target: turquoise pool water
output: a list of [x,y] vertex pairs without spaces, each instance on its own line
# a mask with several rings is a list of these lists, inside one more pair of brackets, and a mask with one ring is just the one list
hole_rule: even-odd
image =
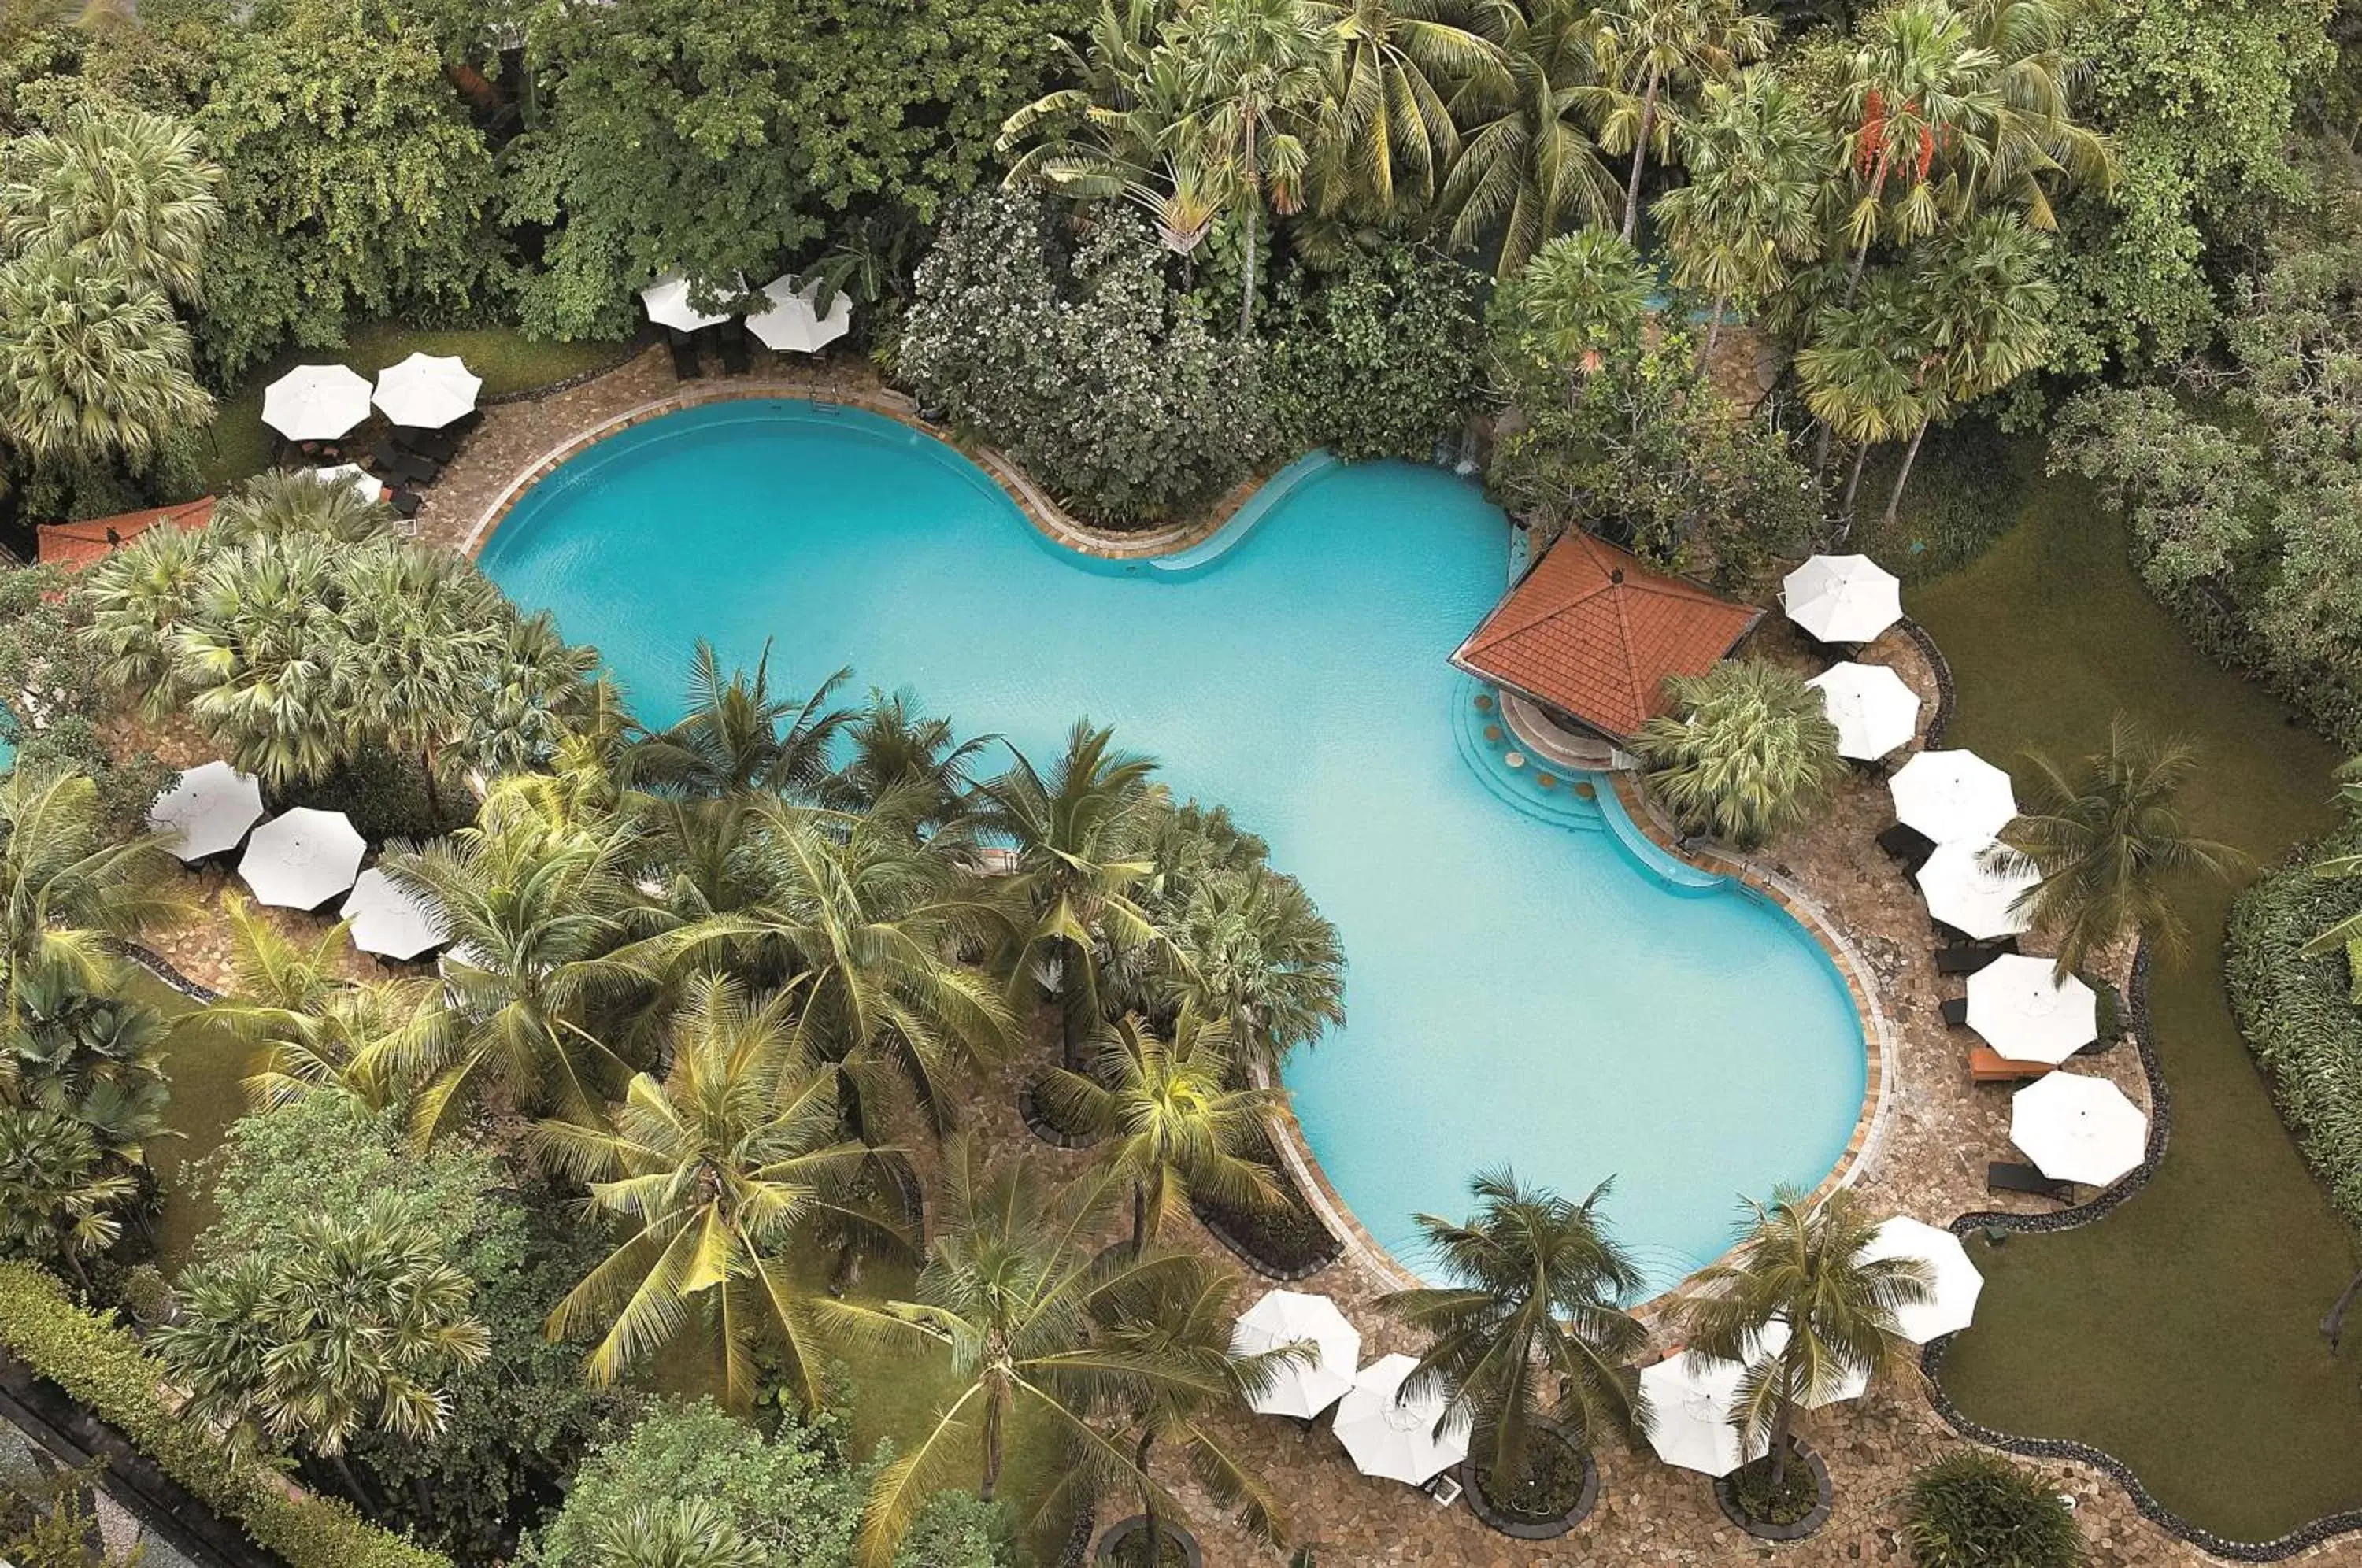
[[576,458],[521,501],[483,551],[486,570],[524,604],[553,608],[569,636],[596,643],[649,720],[672,718],[694,637],[710,636],[726,659],[750,663],[774,637],[774,674],[796,690],[850,663],[858,685],[909,686],[966,731],[993,731],[1045,759],[1078,713],[1115,725],[1122,742],[1162,757],[1175,790],[1229,804],[1338,923],[1351,964],[1348,1025],[1295,1058],[1287,1079],[1316,1155],[1365,1228],[1416,1267],[1414,1212],[1462,1213],[1468,1175],[1500,1163],[1573,1195],[1615,1176],[1608,1213],[1661,1286],[1723,1248],[1739,1196],[1820,1179],[1839,1157],[1862,1100],[1865,1067],[1859,1024],[1835,967],[1785,913],[1703,878],[1667,880],[1591,806],[1507,766],[1448,655],[1504,588],[1507,533],[1501,514],[1467,481],[1410,465],[1312,466],[1248,533],[1181,571],[1086,561],[1044,541],[989,478],[947,447],[870,414],[767,401],[718,405],[640,425]]

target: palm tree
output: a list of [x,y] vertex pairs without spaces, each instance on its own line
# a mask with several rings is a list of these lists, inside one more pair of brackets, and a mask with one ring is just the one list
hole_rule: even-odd
[[769,642],[751,673],[742,668],[724,676],[712,644],[698,641],[690,680],[690,712],[683,719],[643,742],[633,763],[636,780],[700,799],[763,793],[809,795],[831,772],[830,749],[853,715],[827,704],[850,671],[839,669],[802,701],[773,694],[767,681]]
[[26,767],[0,778],[0,1027],[12,1033],[23,1024],[28,987],[58,978],[83,993],[106,991],[119,969],[113,943],[182,916],[188,906],[172,887],[176,863],[152,833],[110,843],[103,828],[103,808],[94,781],[83,775]]
[[1167,33],[1193,83],[1202,153],[1231,207],[1243,221],[1243,276],[1238,333],[1242,341],[1252,334],[1256,289],[1260,220],[1266,205],[1283,216],[1301,208],[1311,161],[1308,147],[1341,42],[1301,0],[1199,0],[1178,16]]
[[74,256],[25,257],[0,268],[0,317],[10,324],[0,338],[0,433],[36,463],[55,464],[79,459],[118,462],[142,472],[173,437],[209,422],[215,404],[194,376],[191,338],[161,289]]
[[1312,181],[1316,208],[1326,216],[1356,212],[1382,221],[1402,213],[1423,213],[1433,204],[1462,144],[1448,100],[1449,89],[1483,70],[1505,70],[1507,59],[1496,42],[1447,19],[1447,9],[1436,0],[1303,0],[1304,6],[1332,34],[1338,50],[1335,72],[1314,144]]
[[1752,850],[1808,818],[1838,771],[1838,736],[1820,695],[1792,670],[1760,661],[1725,660],[1702,677],[1667,679],[1669,712],[1649,720],[1631,739],[1632,749],[1650,766],[1652,783],[1686,833],[1705,832],[1740,850]]
[[93,616],[83,636],[104,661],[100,677],[112,694],[136,701],[142,714],[154,720],[177,711],[181,694],[176,682],[176,634],[193,602],[197,580],[215,549],[202,533],[164,526],[149,529],[89,569],[81,580]]
[[1904,245],[1934,230],[1943,219],[1942,182],[1955,177],[1937,170],[1938,155],[1959,165],[1972,185],[1991,155],[1986,137],[2003,104],[1994,83],[2001,61],[1975,40],[1970,18],[1946,0],[1905,0],[1871,20],[1868,39],[1848,61],[1838,111],[1847,132],[1842,151],[1857,193],[1844,222],[1854,249],[1841,304],[1851,305],[1872,242],[1883,234]]
[[1162,986],[1200,1016],[1225,1024],[1242,1066],[1275,1078],[1290,1052],[1343,1021],[1344,954],[1337,932],[1295,879],[1260,866],[1250,870],[1219,871],[1204,880],[1169,918],[1158,918],[1174,956],[1163,968]]
[[1162,792],[1150,781],[1157,765],[1146,756],[1114,750],[1111,728],[1095,728],[1083,719],[1071,731],[1062,755],[1046,778],[1018,751],[1008,771],[979,787],[979,829],[1012,842],[1018,860],[1012,892],[1031,912],[1032,925],[1011,971],[1011,984],[1022,987],[1037,962],[1049,966],[1061,1003],[1065,1066],[1078,1066],[1080,1043],[1102,1017],[1098,977],[1102,951],[1157,941],[1158,934],[1133,898],[1134,890],[1154,867],[1141,853]]
[[2115,153],[2103,134],[2075,122],[2072,103],[2090,77],[2090,62],[2069,53],[2070,29],[2093,11],[2086,0],[1955,0],[1968,16],[1972,43],[1991,53],[1995,61],[1998,103],[1986,130],[1987,151],[1973,170],[1970,194],[1979,207],[2005,203],[2021,210],[2028,226],[2046,232],[2058,227],[2047,186],[2051,180],[2092,183],[2104,193],[2113,188],[2119,171]]
[[1428,1345],[1405,1386],[1414,1392],[1438,1386],[1473,1419],[1485,1470],[1507,1494],[1526,1474],[1535,1418],[1544,1416],[1564,1427],[1574,1442],[1588,1448],[1604,1428],[1635,1432],[1646,1419],[1645,1400],[1627,1371],[1648,1343],[1648,1330],[1619,1305],[1640,1289],[1642,1275],[1595,1212],[1609,1186],[1604,1182],[1578,1205],[1545,1188],[1528,1187],[1505,1166],[1473,1178],[1478,1211],[1460,1223],[1422,1213],[1416,1220],[1451,1285],[1400,1291],[1381,1298],[1378,1306],[1428,1336]]
[[1062,1123],[1112,1135],[1099,1156],[1109,1171],[1131,1187],[1131,1247],[1136,1254],[1157,1238],[1164,1220],[1186,1211],[1197,1194],[1244,1208],[1268,1208],[1281,1201],[1281,1190],[1266,1168],[1242,1154],[1287,1098],[1281,1088],[1232,1087],[1233,1047],[1227,1023],[1208,1021],[1185,1008],[1164,1041],[1137,1015],[1126,1015],[1102,1034],[1088,1074],[1053,1067],[1036,1089]]
[[1915,279],[1898,270],[1884,270],[1871,279],[1868,291],[1852,303],[1824,309],[1815,319],[1813,338],[1796,354],[1795,366],[1808,407],[1823,426],[1814,464],[1816,477],[1825,473],[1831,435],[1841,436],[1855,445],[1855,458],[1838,508],[1840,540],[1849,526],[1860,477],[1871,447],[1926,427],[1936,393],[1926,377],[1934,349],[1926,336],[1927,324],[1913,313],[1919,301]]
[[1583,381],[1610,359],[1626,358],[1640,345],[1648,315],[1651,276],[1630,244],[1606,229],[1590,229],[1550,240],[1502,290],[1501,316],[1511,324],[1516,346],[1545,371],[1562,381],[1570,404],[1579,398]]
[[[1010,1423],[1029,1419],[1048,1430],[1060,1448],[1059,1479],[1038,1511],[1120,1488],[1174,1506],[1125,1445],[1100,1430],[1094,1417],[1227,1398],[1239,1387],[1237,1374],[1198,1353],[1169,1353],[1152,1329],[1202,1298],[1212,1264],[1193,1253],[1118,1248],[1095,1256],[1090,1239],[1104,1215],[1113,1183],[1104,1177],[1054,1194],[1027,1159],[985,1170],[964,1137],[946,1146],[936,1244],[916,1284],[916,1300],[870,1304],[832,1299],[815,1303],[822,1324],[854,1341],[916,1355],[948,1354],[957,1385],[921,1437],[875,1478],[855,1559],[862,1568],[887,1568],[917,1511],[966,1464],[974,1464],[979,1497],[991,1502],[999,1485]],[[1129,1324],[1125,1339],[1110,1342],[1110,1325]]]
[[363,728],[342,656],[349,650],[337,621],[342,547],[319,536],[290,535],[211,553],[201,561],[171,640],[173,684],[187,713],[229,751],[229,760],[274,789],[327,774],[351,749]]
[[1439,209],[1451,216],[1446,242],[1454,249],[1472,250],[1498,232],[1497,278],[1515,276],[1545,243],[1578,224],[1603,221],[1613,209],[1617,186],[1582,122],[1580,92],[1595,81],[1584,0],[1531,0],[1531,4],[1500,7],[1502,64],[1473,73],[1455,89],[1451,106],[1462,129],[1461,150],[1445,181]]
[[889,793],[917,790],[923,803],[916,825],[929,834],[965,814],[977,759],[997,736],[980,735],[960,742],[949,719],[923,712],[913,694],[905,689],[889,695],[873,691],[869,701],[845,729],[852,755],[821,790],[822,803],[845,811],[865,812],[877,807]]
[[775,1356],[808,1411],[820,1407],[822,1367],[813,1348],[811,1315],[787,1251],[799,1231],[827,1215],[909,1249],[892,1224],[854,1199],[855,1181],[876,1152],[841,1140],[834,1075],[819,1069],[797,1011],[799,989],[752,999],[733,981],[707,974],[693,980],[674,1028],[671,1063],[665,1077],[636,1074],[622,1100],[599,1125],[545,1120],[532,1133],[536,1153],[570,1179],[588,1183],[592,1211],[619,1219],[629,1233],[551,1312],[546,1328],[554,1341],[592,1326],[604,1331],[585,1364],[593,1381],[605,1386],[681,1333],[692,1312],[711,1303],[725,1405],[744,1412],[754,1401],[758,1353]]
[[314,535],[354,544],[385,535],[396,515],[389,504],[365,496],[358,485],[324,483],[308,469],[276,469],[252,477],[240,489],[218,501],[206,530],[210,540],[218,543],[295,534]]
[[711,1497],[694,1496],[678,1499],[669,1506],[640,1504],[621,1517],[599,1520],[590,1547],[590,1568],[766,1568],[774,1559],[769,1548],[743,1533],[724,1505]]
[[459,1368],[484,1361],[490,1351],[489,1331],[471,1312],[474,1282],[445,1259],[450,1242],[425,1224],[414,1198],[380,1191],[355,1216],[306,1213],[291,1219],[284,1241],[190,1269],[179,1281],[180,1317],[149,1340],[189,1397],[182,1410],[190,1419],[226,1429],[234,1443],[250,1442],[257,1426],[281,1438],[297,1440],[335,1462],[358,1502],[370,1501],[344,1457],[351,1439],[367,1428],[419,1440],[441,1431],[450,1408],[441,1384]]
[[1731,1419],[1750,1444],[1768,1444],[1773,1485],[1784,1480],[1794,1409],[1831,1400],[1849,1380],[1866,1374],[1874,1378],[1902,1364],[1911,1348],[1895,1325],[1897,1309],[1926,1301],[1933,1286],[1925,1263],[1914,1258],[1862,1258],[1878,1228],[1853,1189],[1838,1188],[1816,1203],[1792,1188],[1781,1188],[1770,1206],[1748,1200],[1746,1228],[1731,1256],[1695,1273],[1674,1309],[1692,1358],[1745,1364]]
[[382,547],[356,554],[340,578],[339,634],[347,650],[342,679],[360,723],[395,752],[415,757],[423,773],[429,810],[439,820],[443,808],[440,783],[447,769],[447,749],[462,744],[483,720],[480,705],[505,650],[503,597],[467,558],[445,548],[390,541]]
[[373,1110],[383,1110],[412,1086],[381,1077],[384,1066],[433,1055],[433,1035],[450,1022],[440,1004],[440,988],[421,979],[403,978],[355,983],[342,977],[349,925],[341,922],[327,929],[309,946],[300,945],[242,898],[231,897],[226,903],[235,939],[232,992],[200,1010],[205,1021],[221,1025],[258,1052],[244,1088],[256,1109],[268,1109],[310,1093],[341,1093]]
[[2150,745],[2128,718],[2119,714],[2112,723],[2106,750],[2087,756],[2072,777],[2043,757],[2027,756],[2027,805],[2003,833],[1996,860],[2012,868],[2032,868],[2042,876],[2018,904],[2058,945],[2056,970],[2063,978],[2096,951],[2132,932],[2177,952],[2186,944],[2187,928],[2174,906],[2174,884],[2191,872],[2225,879],[2246,861],[2237,848],[2193,834],[2180,797],[2196,767],[2196,752],[2183,741]]
[[93,1288],[82,1259],[107,1252],[121,1236],[120,1210],[139,1194],[137,1176],[105,1154],[91,1127],[69,1112],[0,1101],[0,1251],[64,1261],[86,1292]]
[[154,285],[182,304],[201,304],[206,247],[224,223],[221,169],[204,157],[195,131],[183,122],[145,110],[85,104],[72,108],[55,127],[18,137],[7,147],[5,179],[0,179],[0,249],[13,255],[77,260],[105,274]]
[[30,979],[20,988],[20,1020],[0,1041],[0,1099],[72,1117],[89,1131],[101,1155],[130,1166],[144,1163],[146,1143],[166,1131],[162,1118],[171,1095],[162,1069],[171,1026],[158,1010],[125,996],[116,983],[97,991],[85,990],[73,977],[54,974]]
[[1758,66],[1704,87],[1699,110],[1679,128],[1689,182],[1660,197],[1653,207],[1674,259],[1673,283],[1706,295],[1712,309],[1701,359],[1710,362],[1728,305],[1735,300],[1749,304],[1773,295],[1786,282],[1791,266],[1812,257],[1820,238],[1816,215],[1831,155],[1830,138],[1818,121],[1768,67]]
[[1767,50],[1777,28],[1773,18],[1747,10],[1744,0],[1606,0],[1595,14],[1595,50],[1603,82],[1584,91],[1584,100],[1597,106],[1601,120],[1600,143],[1611,152],[1630,149],[1621,233],[1627,243],[1637,242],[1642,182],[1648,154],[1669,155],[1671,124],[1661,98],[1666,90],[1724,78]]

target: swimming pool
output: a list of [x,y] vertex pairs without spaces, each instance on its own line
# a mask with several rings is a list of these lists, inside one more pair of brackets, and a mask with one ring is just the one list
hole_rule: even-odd
[[1372,1235],[1416,1268],[1414,1212],[1463,1213],[1468,1175],[1500,1164],[1575,1196],[1615,1176],[1607,1213],[1661,1287],[1723,1249],[1739,1195],[1818,1182],[1840,1157],[1862,1103],[1866,1066],[1860,1022],[1841,978],[1819,944],[1783,911],[1730,889],[1668,879],[1568,790],[1544,802],[1467,722],[1477,690],[1446,657],[1505,587],[1503,516],[1466,480],[1411,465],[1311,466],[1251,529],[1181,571],[1085,559],[1045,540],[991,479],[951,449],[882,417],[790,402],[720,403],[642,423],[579,454],[522,498],[483,550],[484,569],[524,605],[553,609],[569,637],[595,643],[651,722],[675,717],[693,638],[707,635],[727,661],[750,663],[774,637],[774,679],[794,691],[850,663],[857,685],[908,686],[966,731],[990,730],[1046,760],[1078,713],[1115,725],[1120,742],[1161,757],[1174,790],[1231,806],[1338,924],[1350,962],[1347,1026],[1294,1058],[1286,1075],[1308,1140],[1330,1180]]

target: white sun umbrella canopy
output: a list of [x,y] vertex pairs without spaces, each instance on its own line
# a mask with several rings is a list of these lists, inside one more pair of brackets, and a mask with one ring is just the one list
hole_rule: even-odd
[[1806,683],[1821,691],[1830,720],[1839,733],[1838,753],[1849,757],[1872,761],[1908,743],[1915,735],[1921,700],[1893,669],[1886,666],[1840,662]]
[[1816,555],[1783,579],[1782,601],[1789,618],[1816,640],[1826,643],[1865,643],[1877,637],[1902,616],[1898,579],[1862,555]]
[[2009,954],[1972,975],[1967,982],[1968,1024],[2006,1058],[2059,1065],[2097,1036],[2097,998],[2091,987],[2075,975],[2058,981],[2051,958]]
[[397,364],[380,371],[373,398],[374,404],[395,425],[415,428],[441,428],[474,411],[482,382],[481,378],[469,371],[458,356],[433,356],[415,351]]
[[173,785],[156,798],[148,813],[148,824],[153,831],[170,835],[164,846],[186,864],[236,848],[264,813],[259,779],[222,761],[213,761],[182,772]]
[[262,421],[292,441],[326,441],[341,436],[370,416],[372,384],[347,366],[337,365],[300,365],[269,385],[264,393]]
[[1282,1369],[1270,1387],[1248,1401],[1257,1413],[1310,1419],[1338,1401],[1352,1386],[1363,1338],[1327,1296],[1275,1289],[1265,1294],[1237,1320],[1232,1336],[1233,1352],[1242,1356],[1259,1355],[1293,1344],[1308,1342],[1317,1350],[1317,1360],[1298,1360]]
[[2045,1175],[2056,1180],[2104,1187],[2135,1168],[2145,1155],[2148,1119],[2111,1080],[2064,1072],[2052,1072],[2015,1093],[2012,1106],[2011,1140]]
[[757,339],[774,350],[814,353],[850,330],[851,299],[842,291],[836,291],[826,314],[817,309],[821,281],[815,278],[796,289],[792,275],[783,275],[764,286],[768,306],[746,316],[746,327]]
[[1719,1477],[1766,1452],[1765,1445],[1745,1445],[1731,1419],[1743,1367],[1737,1362],[1716,1360],[1693,1364],[1691,1358],[1678,1353],[1641,1370],[1639,1380],[1650,1403],[1647,1434],[1651,1448],[1666,1463]]
[[1888,783],[1899,822],[1921,833],[1937,845],[1992,840],[2019,812],[2008,773],[1967,749],[1924,751],[1900,767]]
[[1948,843],[1938,845],[1916,873],[1919,887],[1931,916],[1973,941],[1990,941],[2029,930],[2030,916],[2017,908],[2017,900],[2039,882],[2039,875],[2030,867],[2015,870],[1999,869],[1988,863],[1988,854],[2000,846],[1993,844]]
[[356,948],[399,961],[412,961],[449,940],[437,906],[393,880],[380,867],[361,872],[339,913],[349,923],[349,935]]
[[1440,1390],[1398,1403],[1396,1392],[1418,1363],[1409,1356],[1394,1353],[1361,1369],[1337,1406],[1332,1429],[1361,1472],[1418,1486],[1466,1458],[1471,1423],[1463,1413],[1456,1413],[1436,1431],[1448,1402]]
[[238,872],[262,904],[308,911],[353,888],[367,845],[344,812],[298,807],[285,812],[252,831]]
[[315,479],[324,485],[346,484],[355,489],[365,498],[372,502],[383,499],[386,486],[357,464],[347,463],[338,465],[316,467],[309,470]]
[[[657,325],[687,332],[718,325],[729,319],[727,313],[705,313],[690,303],[690,283],[683,274],[667,274],[639,292],[649,319]],[[738,292],[744,292],[743,279],[738,281]]]
[[1929,1288],[1926,1299],[1896,1308],[1897,1330],[1907,1339],[1919,1345],[1970,1327],[1985,1279],[1969,1258],[1960,1240],[1949,1231],[1900,1214],[1883,1221],[1857,1256],[1862,1263],[1904,1257],[1919,1261],[1926,1270]]

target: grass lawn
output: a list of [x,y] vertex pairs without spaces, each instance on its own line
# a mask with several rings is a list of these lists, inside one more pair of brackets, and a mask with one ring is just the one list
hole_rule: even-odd
[[[2314,1327],[2356,1266],[2356,1242],[2334,1214],[2281,1125],[2235,1025],[2223,988],[2220,944],[2234,889],[2206,886],[2183,897],[2192,949],[2181,965],[2158,965],[2152,984],[2153,1025],[2173,1102],[2172,1139],[2158,1178],[2104,1221],[2054,1236],[2014,1236],[2001,1249],[1975,1248],[1989,1278],[1976,1324],[1948,1353],[1944,1384],[1967,1414],[2003,1431],[2085,1441],[2122,1458],[2169,1509],[2231,1538],[2266,1539],[2362,1500],[2362,1348],[2333,1359]],[[2188,801],[2199,830],[2267,862],[2331,823],[2329,771],[2341,758],[2267,693],[2211,664],[2143,591],[2125,558],[2124,528],[2080,482],[2036,477],[2023,487],[2017,526],[1971,566],[1911,592],[1910,606],[1942,645],[1958,678],[1959,706],[1950,739],[2005,764],[2029,747],[2068,760],[2096,748],[2114,712],[2130,712],[2153,734],[2180,734],[2201,748],[2201,772]]]
[[260,422],[261,399],[266,386],[299,362],[343,362],[368,377],[415,352],[459,356],[485,381],[481,394],[487,397],[525,392],[592,370],[615,360],[624,350],[615,343],[535,343],[506,328],[414,330],[393,322],[353,327],[345,348],[289,351],[254,371],[236,394],[224,400],[200,460],[207,490],[217,492],[262,469],[269,462],[271,433]]
[[206,1025],[191,1017],[195,1003],[151,975],[135,966],[130,986],[133,994],[179,1021],[167,1043],[164,1067],[171,1091],[165,1121],[180,1136],[157,1140],[149,1148],[149,1160],[164,1190],[164,1202],[155,1226],[159,1264],[169,1275],[188,1258],[196,1235],[213,1218],[212,1203],[197,1198],[183,1183],[194,1177],[193,1165],[219,1147],[229,1125],[248,1110],[241,1085],[250,1048],[219,1027]]

